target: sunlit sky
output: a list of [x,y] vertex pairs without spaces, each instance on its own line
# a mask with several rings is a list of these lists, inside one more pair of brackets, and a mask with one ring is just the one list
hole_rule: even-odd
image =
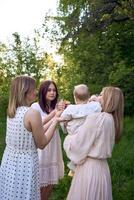
[[21,35],[19,36],[25,37],[30,36],[33,32],[34,29],[38,29],[41,25],[43,22],[44,17],[46,12],[48,12],[48,10],[52,10],[54,14],[55,13],[56,13],[57,0],[0,0],[0,41],[5,43],[9,41],[12,35],[12,33],[17,32]]

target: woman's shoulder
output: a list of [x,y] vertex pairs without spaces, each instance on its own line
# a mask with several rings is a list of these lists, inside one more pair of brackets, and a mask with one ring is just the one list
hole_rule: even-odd
[[87,116],[87,119],[91,119],[89,118],[95,119],[99,117],[102,117],[102,112],[95,112]]
[[41,116],[39,111],[35,109],[34,110],[31,106],[27,111],[27,113],[26,111],[24,116],[27,122],[28,121],[36,121],[34,122],[38,121],[38,120]]
[[38,115],[39,111],[38,110],[33,108],[34,107],[29,107],[29,108],[27,112],[29,115],[33,117],[33,116]]
[[103,121],[101,120],[106,121],[108,121],[106,122],[113,120],[113,118],[112,114],[104,112],[95,112],[97,113],[92,113],[92,114],[87,116],[88,121],[89,120],[93,120],[94,122],[97,121],[98,122],[99,121]]
[[107,126],[111,126],[110,125],[114,126],[114,119],[112,114],[104,112],[105,120],[105,124],[107,124]]
[[96,120],[97,124],[105,125],[110,126],[112,124],[114,124],[114,122],[112,114],[106,112],[103,112],[99,113],[95,113],[94,118],[96,115],[96,119],[93,120]]
[[47,115],[47,113],[42,110],[38,102],[36,102],[32,104],[31,107],[36,110],[41,114],[41,116]]
[[102,112],[102,116],[107,120],[111,120],[112,119],[113,121],[113,117],[112,114],[106,112]]
[[36,108],[35,109],[40,107],[38,102],[34,102],[31,106],[32,108]]
[[90,115],[86,118],[86,122],[87,124],[91,124],[92,126],[97,128],[102,129],[102,127],[104,128],[108,128],[110,130],[111,127],[114,127],[114,123],[113,116],[110,114],[105,112],[102,112],[98,113],[94,113]]
[[31,106],[32,108],[40,112],[42,111],[42,110],[38,102],[34,102]]

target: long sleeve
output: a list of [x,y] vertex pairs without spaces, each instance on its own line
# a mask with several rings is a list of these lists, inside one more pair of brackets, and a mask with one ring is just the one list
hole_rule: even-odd
[[68,157],[77,164],[80,164],[87,156],[92,157],[99,159],[105,159],[109,157],[111,157],[111,153],[114,145],[115,136],[115,132],[114,123],[112,115],[111,115],[107,113],[95,113],[93,114],[88,116],[86,119],[85,123],[77,129],[75,134],[66,136],[65,140],[64,141],[64,148]]
[[96,125],[97,127],[96,120],[96,115],[95,114],[88,116],[84,124],[78,129],[76,134],[72,135],[67,135],[64,141],[64,148],[68,157],[77,164],[79,164],[85,158],[86,158],[94,142],[96,137],[97,137],[97,130]]
[[63,120],[67,120],[67,121],[72,119],[72,112],[71,114],[72,111],[71,110],[73,106],[71,105],[70,105],[62,112],[61,117]]
[[67,134],[67,132],[66,128],[65,123],[67,123],[67,121],[71,120],[72,118],[71,109],[70,111],[71,105],[69,105],[63,112],[61,115],[61,118],[66,121],[66,122],[61,122],[60,125],[62,129],[63,133]]

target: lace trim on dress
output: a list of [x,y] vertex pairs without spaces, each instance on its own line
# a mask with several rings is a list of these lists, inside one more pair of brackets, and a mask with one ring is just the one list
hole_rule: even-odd
[[47,187],[49,185],[54,185],[58,184],[59,181],[61,179],[64,177],[59,177],[59,180],[58,180],[56,181],[50,181],[47,183],[42,183],[41,182],[40,187]]
[[46,169],[46,167],[41,169],[40,167],[40,186],[42,187],[44,186],[57,184],[59,180],[60,179],[64,177],[64,171],[63,167],[53,166],[48,167]]

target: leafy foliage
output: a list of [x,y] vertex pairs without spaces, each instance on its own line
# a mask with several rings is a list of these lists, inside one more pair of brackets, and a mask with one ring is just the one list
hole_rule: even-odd
[[96,1],[78,0],[80,1],[72,0],[59,0],[58,16],[53,18],[53,22],[59,26],[58,29],[61,37],[58,38],[54,32],[49,30],[52,34],[54,42],[58,41],[60,44],[59,53],[64,56],[64,65],[60,71],[60,77],[58,82],[61,93],[64,97],[72,99],[72,95],[73,86],[80,83],[84,83],[88,85],[91,93],[96,93],[100,92],[101,88],[107,85],[112,85],[121,87],[125,94],[125,113],[128,115],[133,115],[134,109],[132,105],[133,95],[133,82],[134,50],[133,52],[134,44],[134,19],[134,14],[133,10],[134,4],[132,0],[124,1],[126,0],[110,0],[102,1],[94,0]]
[[60,70],[60,65],[57,64],[54,60],[52,55],[47,53],[47,52],[41,50],[39,46],[40,39],[39,34],[36,34],[33,40],[31,40],[27,38],[26,37],[24,41],[22,41],[19,34],[14,32],[13,36],[14,40],[13,43],[9,44],[9,46],[5,46],[7,45],[1,43],[0,46],[0,83],[1,81],[0,88],[0,106],[2,106],[4,115],[6,114],[6,110],[8,101],[9,92],[9,88],[11,80],[17,75],[27,75],[31,76],[35,78],[38,86],[39,82],[44,79],[48,79],[48,78],[57,80],[58,82],[58,70]]

